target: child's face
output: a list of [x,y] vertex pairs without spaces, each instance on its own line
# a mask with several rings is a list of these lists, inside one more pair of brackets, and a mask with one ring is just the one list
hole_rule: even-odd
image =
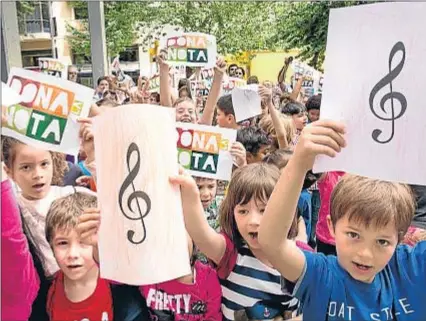
[[204,209],[207,209],[212,203],[215,198],[217,190],[217,181],[213,179],[197,178],[196,177],[196,182],[199,189],[201,201]]
[[176,121],[178,122],[195,123],[197,122],[197,118],[194,104],[188,101],[186,101],[179,103],[176,107]]
[[32,200],[42,199],[46,196],[50,189],[53,173],[52,158],[50,152],[42,149],[38,149],[24,144],[17,144],[14,148],[15,158],[11,169],[8,169],[8,175],[15,181],[22,191],[22,196],[27,199]]
[[312,109],[308,111],[308,117],[311,122],[313,122],[319,120],[320,116],[320,110],[318,109]]
[[262,145],[258,151],[256,155],[250,154],[252,153],[248,153],[246,159],[248,164],[261,162],[265,156],[269,153],[269,150],[270,146],[268,145]]
[[68,231],[55,231],[55,235],[52,242],[52,246],[55,257],[60,268],[68,279],[75,281],[82,280],[92,268],[96,267],[96,264],[93,258],[93,246],[82,244],[80,238],[75,229]]
[[308,120],[307,115],[305,112],[302,112],[296,115],[292,115],[292,118],[294,122],[296,129],[300,131],[306,126]]
[[378,230],[373,227],[366,228],[361,225],[348,221],[347,215],[337,221],[334,231],[329,216],[328,221],[330,232],[335,238],[338,260],[341,266],[356,280],[367,283],[371,283],[374,279],[375,275],[384,269],[393,255],[395,251],[398,241],[397,231],[394,224],[389,224],[385,227]]
[[258,242],[258,229],[260,225],[266,205],[267,204],[259,200],[255,200],[252,198],[247,204],[243,205],[236,205],[234,209],[234,215],[238,230],[243,238],[251,249],[260,249],[260,246]]

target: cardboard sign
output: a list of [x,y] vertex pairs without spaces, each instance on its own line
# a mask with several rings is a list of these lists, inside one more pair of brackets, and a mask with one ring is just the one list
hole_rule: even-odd
[[178,34],[175,34],[162,39],[162,46],[160,47],[167,49],[167,59],[169,64],[173,65],[197,67],[213,67],[216,62],[217,50],[216,37],[207,34],[199,33],[182,33]]
[[22,97],[14,90],[2,82],[1,101],[2,106],[6,106],[7,107],[12,105],[17,104],[22,101]]
[[127,105],[110,110],[95,118],[94,126],[95,150],[97,165],[97,186],[102,218],[99,233],[100,275],[104,278],[128,284],[137,285],[155,284],[180,277],[191,273],[189,262],[188,246],[183,217],[179,186],[170,185],[169,177],[178,173],[176,157],[174,109],[149,105]]
[[45,74],[66,80],[68,79],[68,65],[64,63],[57,59],[49,58],[38,58],[40,71]]
[[232,92],[232,101],[234,109],[236,121],[239,122],[256,116],[262,114],[261,105],[261,98],[258,93],[258,84],[252,84],[244,87],[236,87]]
[[426,3],[399,3],[393,2],[358,6],[349,8],[331,10],[327,43],[325,66],[326,79],[324,86],[321,108],[321,118],[345,121],[347,129],[346,141],[348,145],[336,158],[318,157],[314,167],[315,172],[338,170],[380,179],[422,185],[426,185],[426,154],[425,141],[426,137],[424,87],[426,41],[424,41],[424,30],[426,30]]
[[8,86],[22,96],[22,102],[7,107],[7,124],[2,129],[2,135],[13,137],[27,144],[40,148],[64,153],[77,156],[79,148],[79,124],[75,121],[80,117],[87,117],[94,91],[89,88],[66,80],[58,79],[39,73],[17,68],[12,68],[8,80]]
[[243,87],[247,85],[247,82],[243,79],[232,77],[228,77],[228,78],[223,80],[222,92],[222,96],[223,95],[231,93],[232,90],[237,87]]
[[232,145],[236,140],[236,130],[209,126],[186,123],[177,123],[176,127],[177,135],[178,163],[187,170],[193,176],[223,180],[230,180],[232,172],[232,166],[233,162],[232,157],[229,151]]
[[306,96],[309,97],[319,93],[320,89],[320,80],[322,76],[320,72],[311,67],[305,63],[301,62],[302,61],[293,60],[292,64],[292,68],[294,73],[293,78],[293,89],[298,81],[301,77],[304,77],[304,80],[302,84],[302,87]]

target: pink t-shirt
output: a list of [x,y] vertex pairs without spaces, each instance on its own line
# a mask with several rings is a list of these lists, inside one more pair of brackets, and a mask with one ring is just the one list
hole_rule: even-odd
[[147,301],[147,305],[150,311],[152,320],[165,321],[178,321],[182,320],[189,321],[201,320],[208,321],[222,321],[221,303],[222,292],[216,272],[213,268],[198,261],[194,265],[194,284],[185,284],[178,281],[174,280],[152,285],[141,286],[140,291]]
[[319,240],[324,243],[332,245],[335,245],[335,240],[331,235],[328,228],[327,221],[327,216],[330,215],[330,203],[332,191],[339,181],[341,177],[346,174],[343,172],[327,172],[324,178],[318,181],[318,188],[320,193],[321,205],[319,212],[317,225],[316,228],[316,235]]

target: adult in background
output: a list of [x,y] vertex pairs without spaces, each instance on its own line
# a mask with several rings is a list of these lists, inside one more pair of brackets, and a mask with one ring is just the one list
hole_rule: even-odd
[[72,65],[71,64],[68,68],[68,80],[74,82],[79,83],[78,78],[78,70],[76,66]]

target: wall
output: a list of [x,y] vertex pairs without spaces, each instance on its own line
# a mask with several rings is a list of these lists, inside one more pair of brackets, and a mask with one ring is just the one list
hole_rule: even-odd
[[[259,81],[263,81],[268,80],[275,82],[277,81],[279,71],[280,71],[284,63],[284,59],[289,56],[297,56],[297,50],[292,50],[287,52],[258,52],[251,62],[250,67],[250,75],[254,75],[258,77]],[[290,72],[287,75],[287,82],[289,76]]]

